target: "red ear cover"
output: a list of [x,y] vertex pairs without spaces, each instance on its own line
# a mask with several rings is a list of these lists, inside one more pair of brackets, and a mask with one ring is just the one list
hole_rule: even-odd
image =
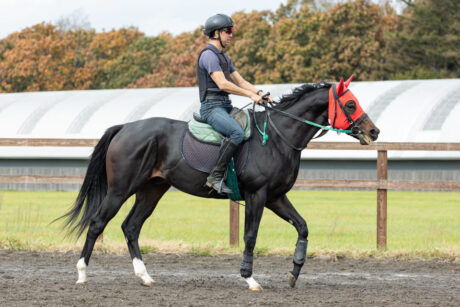
[[341,95],[344,91],[344,83],[343,78],[341,78],[340,82],[337,86],[336,89],[337,95]]
[[352,80],[354,76],[354,74],[352,74],[348,80],[344,83],[345,89],[348,88],[348,87]]

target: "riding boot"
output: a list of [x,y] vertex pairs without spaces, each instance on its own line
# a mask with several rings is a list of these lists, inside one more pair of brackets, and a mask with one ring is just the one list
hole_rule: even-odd
[[218,160],[216,165],[207,178],[206,185],[213,188],[219,193],[231,194],[232,190],[225,184],[224,179],[225,172],[238,146],[234,142],[227,138],[223,138],[222,144],[220,148]]

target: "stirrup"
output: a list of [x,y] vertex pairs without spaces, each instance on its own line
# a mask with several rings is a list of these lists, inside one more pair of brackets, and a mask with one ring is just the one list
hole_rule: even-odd
[[215,183],[212,183],[207,181],[206,184],[209,188],[210,187],[216,191],[220,194],[233,194],[233,191],[227,186],[226,185],[224,181],[224,178],[222,178],[219,182]]

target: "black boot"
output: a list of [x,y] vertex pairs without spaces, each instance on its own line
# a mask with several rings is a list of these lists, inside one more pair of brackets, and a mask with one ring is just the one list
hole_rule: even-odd
[[224,183],[224,175],[228,165],[230,162],[238,146],[234,142],[225,137],[220,148],[218,160],[216,165],[207,178],[206,185],[215,189],[219,193],[231,194],[232,190]]

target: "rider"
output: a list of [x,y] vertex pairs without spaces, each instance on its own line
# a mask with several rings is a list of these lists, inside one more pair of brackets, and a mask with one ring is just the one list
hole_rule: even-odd
[[[262,103],[263,90],[259,90],[243,78],[236,70],[231,60],[223,51],[231,42],[234,23],[230,17],[224,14],[218,14],[207,18],[203,32],[209,37],[208,45],[199,53],[197,64],[197,74],[199,86],[199,93],[201,104],[200,113],[201,117],[217,131],[221,133],[224,137],[219,153],[217,164],[208,177],[206,184],[221,193],[232,193],[231,189],[227,187],[223,181],[226,168],[237,148],[239,144],[243,141],[244,135],[243,129],[238,124],[229,114],[232,109],[231,101],[228,94],[235,94],[251,98],[256,103]],[[266,97],[268,101],[272,101],[270,97]]]

